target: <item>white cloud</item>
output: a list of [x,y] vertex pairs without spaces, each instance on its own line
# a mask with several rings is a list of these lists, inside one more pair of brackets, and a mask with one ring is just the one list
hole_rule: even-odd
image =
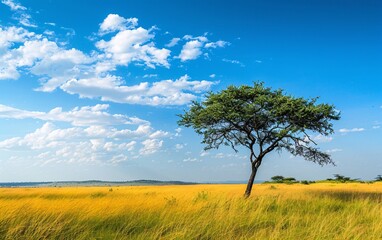
[[180,53],[177,57],[178,58],[183,62],[196,59],[203,54],[205,56],[205,59],[209,59],[209,54],[207,53],[203,53],[203,48],[208,49],[214,49],[220,47],[224,47],[230,45],[230,43],[225,41],[220,40],[215,42],[209,42],[208,38],[205,36],[209,33],[205,33],[204,36],[203,36],[194,37],[190,35],[186,35],[182,38],[188,41],[184,44]]
[[2,0],[1,2],[5,5],[9,7],[11,10],[15,12],[15,13],[12,18],[16,20],[22,25],[26,27],[31,27],[35,28],[38,26],[32,22],[32,17],[28,14],[26,12],[28,9],[15,1],[11,0]]
[[98,104],[94,106],[75,107],[71,110],[67,112],[63,111],[61,107],[54,108],[48,112],[44,112],[23,110],[0,104],[0,118],[13,119],[26,119],[30,118],[35,119],[39,119],[45,121],[51,121],[66,122],[70,123],[75,126],[91,126],[95,125],[100,126],[110,125],[139,124],[150,124],[146,121],[135,117],[129,117],[125,115],[117,114],[111,114],[107,112],[109,105],[105,104]]
[[325,136],[320,134],[312,137],[311,138],[312,140],[316,142],[322,142],[320,143],[330,142],[334,139],[333,138],[329,136]]
[[192,158],[190,157],[182,160],[184,161],[182,162],[201,162],[201,160],[196,158]]
[[363,128],[354,128],[350,129],[342,128],[344,129],[340,129],[339,132],[342,133],[358,132],[362,132],[366,130]]
[[337,148],[332,149],[326,150],[327,153],[331,153],[340,152],[344,150]]
[[206,43],[204,47],[207,48],[216,48],[220,47],[222,48],[230,44],[231,43],[224,41],[220,40],[216,42],[212,42]]
[[[33,132],[27,134],[23,137],[14,137],[0,141],[0,149],[18,152],[17,150],[30,151],[30,155],[44,162],[40,164],[56,162],[77,162],[108,163],[115,164],[128,159],[127,155],[131,154],[130,158],[134,158],[138,154],[133,152],[137,145],[137,141],[141,141],[142,146],[139,151],[140,155],[147,155],[155,153],[162,147],[163,143],[162,139],[171,135],[167,132],[162,130],[156,130],[152,128],[150,122],[134,117],[129,117],[119,114],[110,114],[106,110],[110,107],[104,103],[93,106],[78,107],[66,112],[60,108],[55,108],[48,112],[28,111],[10,107],[4,105],[0,105],[0,118],[17,119],[39,119],[47,122]],[[51,122],[67,122],[75,127],[60,128]],[[132,124],[137,126],[131,130]],[[44,156],[43,161],[40,156]]]
[[[44,164],[56,162],[65,162],[69,163],[78,162],[101,163],[111,163],[111,159],[123,155],[127,158],[127,154],[131,148],[125,146],[133,146],[135,142],[117,143],[119,142],[110,143],[110,141],[107,142],[103,139],[92,139],[87,137],[84,133],[82,128],[74,128],[60,129],[51,123],[48,122],[34,132],[28,134],[23,137],[10,139],[0,142],[0,149],[6,149],[11,150],[16,149],[15,153],[18,153],[17,149],[20,149],[24,151],[30,151],[29,155],[34,159],[38,160],[40,164]],[[112,149],[111,144],[115,146]]]
[[200,156],[203,157],[208,156],[210,153],[207,151],[203,151],[205,150],[201,151]]
[[201,42],[197,40],[194,40],[187,42],[183,47],[179,56],[182,62],[186,62],[185,61],[197,59],[202,53],[201,49],[203,45],[202,42]]
[[[64,49],[60,47],[54,42],[21,28],[10,27],[5,29],[0,29],[0,48],[5,49],[0,54],[0,79],[17,79],[21,76],[19,72],[26,68],[32,74],[42,77],[41,81],[42,85],[38,90],[47,91],[52,91],[65,82],[75,76],[81,76],[85,74],[84,64],[89,64],[93,62],[93,59],[87,56],[82,52],[76,49]],[[21,43],[16,46],[15,43]]]
[[91,77],[96,78],[108,71],[113,71],[118,65],[122,65],[126,66],[132,62],[137,63],[142,63],[149,67],[162,66],[169,67],[168,58],[170,54],[170,50],[156,48],[153,41],[154,35],[151,31],[140,27],[138,28],[121,30],[123,28],[118,25],[113,25],[106,18],[102,29],[106,31],[114,28],[119,31],[109,41],[101,40],[96,43],[96,46],[103,52],[99,53],[92,53],[92,56],[88,56],[78,49],[66,49],[47,39],[49,38],[28,31],[22,28],[9,27],[9,28],[0,28],[0,70],[0,79],[18,79],[21,71],[25,69],[34,75],[41,77],[41,87],[36,90],[49,92],[54,90],[71,79],[76,78],[87,78]]
[[173,136],[178,137],[182,136],[181,135],[181,133],[182,129],[180,128],[176,128],[175,131],[175,135]]
[[160,49],[155,47],[153,40],[154,36],[149,30],[140,27],[135,29],[129,29],[118,32],[115,36],[112,37],[110,41],[101,40],[96,43],[97,48],[104,51],[106,60],[110,60],[113,64],[126,66],[132,62],[137,62],[144,63],[147,67],[154,68],[156,66],[160,66],[169,67],[168,58],[170,55],[170,50],[164,48]]
[[163,140],[153,139],[148,139],[140,143],[144,146],[139,150],[140,155],[150,155],[155,153],[161,148],[163,144]]
[[183,144],[176,144],[175,147],[176,150],[180,150],[184,148],[185,145]]
[[27,27],[30,27],[37,28],[37,25],[36,24],[32,22],[32,19],[30,15],[25,13],[21,13],[23,14],[20,14],[20,16],[14,18],[19,21],[19,23]]
[[208,76],[211,78],[215,78],[216,76],[216,74],[212,74]]
[[158,77],[158,74],[146,74],[142,77],[145,78],[154,78]]
[[15,43],[19,43],[24,41],[32,37],[36,36],[36,34],[28,31],[22,28],[18,27],[10,26],[12,27],[1,28],[0,26],[0,49],[5,49],[9,47]]
[[127,29],[131,29],[135,28],[138,24],[138,19],[136,18],[129,18],[127,19],[122,17],[117,14],[109,14],[100,25],[100,27],[99,31],[101,35],[112,32],[125,30]]
[[161,138],[168,137],[170,134],[167,132],[160,130],[154,132],[148,137],[151,138]]
[[56,26],[56,23],[52,22],[46,22],[44,23],[45,25]]
[[178,44],[181,39],[179,38],[173,38],[169,43],[164,46],[168,47],[172,47]]
[[221,159],[247,159],[247,156],[245,156],[237,154],[227,153],[229,154],[225,153],[217,153],[214,157],[214,158]]
[[239,61],[238,60],[234,60],[223,58],[222,61],[225,62],[226,62],[239,65],[242,67],[245,67],[245,65]]
[[[100,25],[99,34],[111,33],[108,39],[99,39],[95,44],[99,51],[94,51],[88,54],[76,48],[68,49],[49,39],[55,34],[51,31],[42,35],[31,32],[23,28],[9,27],[0,29],[0,79],[19,79],[24,73],[39,77],[40,87],[36,88],[37,91],[50,92],[59,89],[71,94],[77,94],[81,97],[88,98],[99,98],[103,101],[157,106],[162,105],[182,105],[194,100],[204,91],[208,91],[215,82],[203,80],[199,81],[191,81],[187,75],[174,80],[164,80],[151,83],[145,82],[130,86],[125,85],[124,79],[109,72],[116,70],[118,66],[126,66],[133,64],[153,68],[158,66],[169,67],[170,50],[163,48],[157,48],[154,41],[156,28],[146,29],[138,26],[138,18],[124,18],[116,14],[109,14]],[[198,58],[203,52],[203,46],[209,44],[208,48],[226,45],[225,41],[209,42],[206,36],[186,36],[182,39],[187,40],[179,56],[180,60],[185,61]],[[156,74],[145,74],[143,78],[156,77]],[[180,38],[173,41],[181,41]]]
[[372,127],[374,129],[378,129],[382,126],[377,125]]
[[6,5],[11,8],[12,11],[24,10],[22,11],[26,10],[26,7],[25,7],[20,4],[15,2],[16,1],[8,0],[2,0],[1,2],[5,5]]
[[71,94],[78,94],[84,98],[101,98],[102,101],[108,101],[120,103],[125,103],[147,105],[157,106],[160,105],[182,105],[196,99],[198,93],[204,92],[210,89],[214,82],[204,80],[198,81],[191,81],[189,76],[185,75],[176,80],[164,80],[152,83],[142,82],[140,84],[131,86],[125,86],[120,78],[110,75],[103,78],[78,79],[80,80],[73,79],[61,86],[61,89]]

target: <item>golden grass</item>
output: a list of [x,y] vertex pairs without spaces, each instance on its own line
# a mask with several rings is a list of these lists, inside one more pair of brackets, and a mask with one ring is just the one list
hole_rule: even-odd
[[210,185],[111,187],[106,187],[28,188],[0,188],[0,239],[146,239],[316,239],[382,239],[382,183],[366,184],[353,183],[345,184],[321,184],[303,185],[262,184],[254,186],[253,195],[248,199],[242,198],[245,185]]

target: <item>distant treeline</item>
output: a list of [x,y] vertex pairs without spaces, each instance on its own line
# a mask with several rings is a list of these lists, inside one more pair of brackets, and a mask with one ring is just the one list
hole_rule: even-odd
[[0,183],[0,187],[54,187],[77,186],[135,186],[156,185],[187,185],[198,184],[193,182],[173,181],[168,181],[148,180],[144,180],[122,181],[108,181],[90,180],[85,181],[68,181],[46,182],[10,182]]
[[296,183],[307,184],[322,182],[328,182],[347,183],[351,182],[366,183],[371,183],[375,182],[382,181],[382,175],[378,175],[374,180],[368,181],[364,181],[357,178],[355,179],[338,174],[334,174],[334,178],[329,178],[325,180],[311,181],[305,180],[301,180],[299,181],[292,177],[285,177],[278,175],[272,177],[270,181],[266,181],[263,183],[279,183],[292,184]]

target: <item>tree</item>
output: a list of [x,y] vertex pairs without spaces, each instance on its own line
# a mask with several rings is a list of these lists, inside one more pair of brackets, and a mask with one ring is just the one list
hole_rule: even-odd
[[350,177],[346,177],[342,175],[338,174],[334,174],[335,179],[333,180],[335,181],[342,182],[340,183],[350,182],[359,181],[359,179],[351,179]]
[[299,98],[284,94],[283,90],[275,90],[265,87],[263,83],[255,82],[253,86],[230,86],[226,89],[216,93],[211,92],[207,94],[205,100],[200,102],[193,101],[189,110],[179,115],[180,119],[177,123],[181,126],[191,127],[199,134],[203,136],[202,142],[206,145],[204,150],[217,149],[222,145],[231,146],[237,153],[239,145],[249,149],[250,153],[249,158],[251,165],[251,172],[245,192],[246,197],[250,196],[256,174],[265,156],[275,150],[279,151],[285,150],[296,156],[301,156],[306,159],[322,165],[330,163],[334,164],[328,153],[320,151],[312,137],[313,133],[328,136],[334,132],[331,120],[340,120],[340,114],[333,105],[317,103],[318,98],[309,99]]
[[340,182],[346,182],[351,181],[351,178],[350,177],[346,177],[342,175],[338,174],[334,174],[335,179],[333,180]]
[[283,178],[285,177],[278,175],[271,177],[271,180],[275,182],[281,182],[285,179]]
[[378,175],[375,179],[377,181],[382,181],[382,175]]

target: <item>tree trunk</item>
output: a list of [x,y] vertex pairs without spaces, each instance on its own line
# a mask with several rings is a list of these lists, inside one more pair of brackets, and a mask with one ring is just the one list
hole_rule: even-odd
[[247,184],[246,190],[244,196],[246,198],[248,198],[250,196],[252,189],[255,177],[259,166],[261,162],[261,161],[258,160],[252,163],[252,171]]

